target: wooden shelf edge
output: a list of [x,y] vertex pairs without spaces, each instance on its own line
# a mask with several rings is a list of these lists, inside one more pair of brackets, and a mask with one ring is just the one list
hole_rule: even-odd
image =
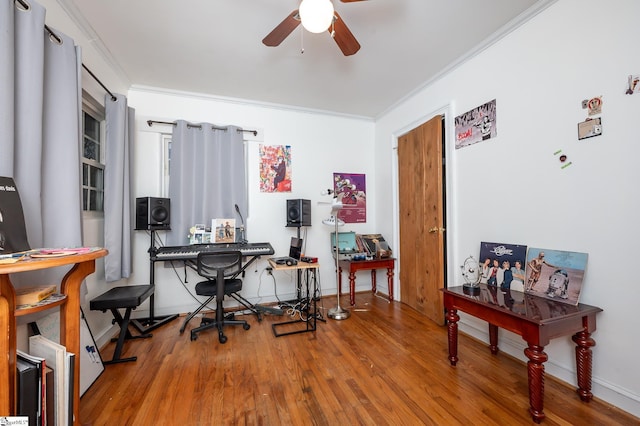
[[31,314],[39,312],[59,306],[64,304],[67,300],[68,296],[64,295],[64,297],[58,298],[50,302],[46,302],[47,299],[44,299],[43,303],[36,305],[19,308],[16,309],[14,315],[17,317]]

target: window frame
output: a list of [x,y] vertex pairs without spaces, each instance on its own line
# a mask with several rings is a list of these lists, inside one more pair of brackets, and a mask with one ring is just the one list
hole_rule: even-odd
[[[88,218],[104,218],[104,193],[105,189],[104,185],[106,137],[105,112],[105,107],[84,90],[82,92],[82,106],[81,153],[81,169],[80,173],[82,197],[82,209],[83,217]],[[84,183],[83,178],[85,165],[97,168],[102,170],[102,210],[86,210],[84,207],[84,192],[87,187]],[[97,161],[84,157],[84,140],[85,136],[84,129],[84,125],[85,113],[97,121],[100,127],[99,136],[100,157]],[[90,189],[96,187],[89,187]]]

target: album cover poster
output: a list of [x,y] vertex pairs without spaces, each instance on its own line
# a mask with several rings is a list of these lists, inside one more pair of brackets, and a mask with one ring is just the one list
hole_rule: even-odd
[[456,117],[455,118],[455,133],[456,137],[455,146],[456,150],[476,143],[488,140],[497,136],[497,126],[496,101],[495,99]]
[[528,293],[547,298],[577,306],[582,286],[588,258],[588,254],[584,253],[536,248],[529,248],[527,257],[525,291]]
[[27,238],[24,218],[22,206],[18,191],[13,178],[7,177],[0,177],[0,254],[19,252],[30,249]]
[[338,218],[342,220],[346,223],[366,223],[366,180],[364,174],[342,173],[333,173],[334,185],[334,193],[342,203],[343,207],[338,213]]
[[525,270],[525,265],[527,253],[527,246],[523,245],[489,242],[481,242],[480,255],[479,261],[481,272],[481,283],[496,287],[502,290],[512,290],[524,292]]

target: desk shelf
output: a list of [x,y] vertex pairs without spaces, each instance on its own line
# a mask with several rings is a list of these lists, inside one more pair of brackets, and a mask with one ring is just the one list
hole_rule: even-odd
[[[87,276],[95,272],[95,260],[107,255],[107,249],[95,248],[85,252],[62,257],[33,259],[26,259],[15,263],[0,265],[0,353],[9,354],[0,361],[0,416],[14,416],[17,412],[17,402],[16,391],[17,387],[16,358],[17,345],[16,340],[16,317],[43,311],[60,306],[60,342],[71,353],[80,354],[80,291],[82,283]],[[65,275],[60,284],[59,289],[64,298],[37,306],[16,310],[15,297],[15,290],[10,278],[11,274],[54,268],[61,266],[71,266],[70,270]],[[80,357],[76,355],[74,363],[74,391],[72,400],[74,425],[80,425],[79,412],[80,390]]]
[[44,299],[36,304],[30,305],[26,305],[23,307],[16,307],[15,312],[15,316],[18,317],[28,315],[47,310],[63,305],[67,301],[68,297],[62,294],[54,294]]

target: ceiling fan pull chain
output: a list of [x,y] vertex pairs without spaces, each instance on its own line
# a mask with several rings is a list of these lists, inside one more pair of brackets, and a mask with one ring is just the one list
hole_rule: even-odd
[[304,31],[302,28],[300,32],[301,36],[301,48],[300,53],[303,54],[304,52]]

